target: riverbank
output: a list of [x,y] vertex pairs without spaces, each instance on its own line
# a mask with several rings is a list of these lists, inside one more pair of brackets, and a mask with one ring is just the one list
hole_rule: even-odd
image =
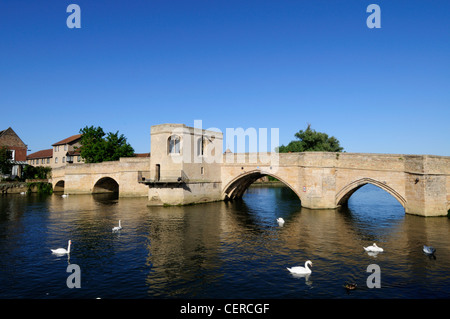
[[32,180],[26,180],[25,182],[9,181],[4,181],[0,182],[0,194],[4,195],[9,194],[37,193],[42,193],[43,191],[51,193],[52,187],[50,183],[49,183],[47,179],[41,180],[43,179],[34,179]]
[[283,182],[279,181],[256,181],[249,186],[251,187],[286,187],[286,186]]

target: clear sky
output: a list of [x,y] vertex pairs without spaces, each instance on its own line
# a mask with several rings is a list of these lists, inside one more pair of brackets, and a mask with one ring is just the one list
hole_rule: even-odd
[[[150,125],[166,123],[183,123],[192,127],[195,120],[203,120],[203,128],[215,127],[225,132],[227,128],[279,128],[279,144],[289,144],[296,132],[311,123],[312,128],[337,137],[347,152],[450,155],[450,0],[368,0],[110,0],[0,0],[0,130],[12,127],[33,152],[51,147],[53,143],[75,134],[86,125],[101,126],[106,131],[123,133],[137,153],[150,152]],[[73,2],[81,7],[81,29],[68,29],[66,7]],[[373,2],[381,7],[381,29],[368,29],[366,7]]]

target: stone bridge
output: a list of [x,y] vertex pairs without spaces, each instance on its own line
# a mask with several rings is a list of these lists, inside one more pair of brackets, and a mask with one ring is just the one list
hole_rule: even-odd
[[215,131],[188,127],[183,124],[163,124],[151,126],[151,158],[122,158],[118,161],[93,164],[71,164],[52,170],[52,183],[54,191],[62,191],[69,194],[88,194],[110,192],[118,192],[120,197],[133,196],[148,196],[148,205],[180,205],[225,200],[231,200],[242,197],[246,189],[256,180],[267,175],[275,177],[295,192],[299,198],[302,206],[312,209],[333,209],[346,204],[351,195],[363,185],[373,184],[391,194],[404,208],[406,213],[427,216],[446,216],[450,207],[450,157],[427,155],[372,154],[360,153],[309,152],[280,154],[276,153],[234,153],[227,151],[223,153],[223,133]]
[[119,192],[120,197],[149,196],[149,205],[179,205],[224,200],[231,200],[242,197],[246,189],[259,178],[268,175],[277,178],[296,193],[303,207],[314,209],[333,209],[346,204],[350,196],[363,185],[373,184],[391,194],[404,208],[406,213],[427,216],[445,216],[450,206],[450,157],[423,155],[368,154],[351,153],[306,152],[298,153],[278,154],[278,163],[272,165],[259,160],[258,154],[224,154],[222,163],[212,165],[221,165],[214,175],[208,175],[203,171],[208,167],[203,163],[196,164],[203,175],[195,176],[193,170],[186,169],[177,171],[170,170],[170,174],[159,173],[159,179],[151,178],[156,173],[151,168],[152,158],[122,158],[118,161],[93,164],[75,164],[52,170],[52,183],[54,190],[70,194],[89,194],[111,192]]
[[305,152],[297,153],[279,154],[279,160],[278,167],[265,165],[261,163],[247,164],[250,160],[240,163],[237,159],[238,155],[233,155],[237,158],[233,164],[222,164],[221,178],[222,184],[222,199],[232,199],[241,197],[249,186],[260,177],[267,175],[273,176],[281,181],[295,192],[299,198],[303,207],[314,209],[332,209],[346,204],[351,195],[361,187],[367,184],[372,184],[384,190],[393,196],[404,208],[406,213],[428,216],[445,216],[450,206],[450,157],[422,155],[375,154],[356,153]]
[[84,164],[69,164],[52,170],[52,176],[51,181],[54,192],[63,192],[67,194],[90,194],[114,192],[119,192],[119,196],[126,197],[145,196],[149,189],[144,185],[138,183],[138,174],[149,170],[149,158],[131,157],[133,158],[122,158],[118,161]]

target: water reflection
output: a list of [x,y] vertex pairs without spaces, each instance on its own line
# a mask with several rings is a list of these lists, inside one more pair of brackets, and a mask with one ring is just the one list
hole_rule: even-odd
[[[83,195],[66,197],[9,196],[0,198],[0,297],[5,298],[228,298],[417,298],[448,297],[450,291],[449,220],[445,218],[426,218],[404,214],[403,208],[393,198],[385,197],[384,191],[363,187],[350,198],[348,207],[337,210],[312,210],[301,208],[298,197],[287,188],[250,188],[242,200],[180,207],[146,207],[146,198],[118,198],[111,194]],[[82,289],[72,290],[65,287],[67,262],[79,265],[82,271]],[[382,269],[382,289],[365,289],[367,276],[366,267],[374,262]],[[290,274],[286,267],[303,264],[312,259],[314,266],[310,275],[300,277]],[[70,239],[72,243],[71,256],[58,257],[51,254],[50,248],[61,247]],[[375,242],[386,250],[382,253],[371,256],[362,248]],[[427,257],[422,251],[423,245],[431,245],[436,248],[436,259]],[[357,283],[358,288],[349,295],[343,287],[345,282]],[[111,232],[119,219],[123,228],[120,232]],[[286,221],[282,228],[277,221],[280,216]]]

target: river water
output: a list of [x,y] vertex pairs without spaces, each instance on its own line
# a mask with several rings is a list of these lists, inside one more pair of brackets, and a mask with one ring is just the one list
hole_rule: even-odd
[[[407,298],[450,298],[450,220],[446,217],[424,218],[405,214],[401,205],[387,193],[375,186],[367,185],[359,190],[350,198],[348,208],[337,210],[311,210],[300,208],[300,201],[290,189],[283,187],[251,187],[241,201],[221,202],[180,207],[146,207],[146,198],[119,198],[109,195],[71,195],[66,199],[58,195],[38,196],[9,195],[0,197],[0,299],[19,298],[43,299],[62,298],[189,298],[232,298],[236,299],[261,298],[277,299],[324,298],[330,299]],[[293,276],[285,267],[303,266],[306,260],[313,261],[312,274],[307,277]],[[68,288],[67,279],[72,273],[66,271],[69,264],[78,265],[80,276],[72,280],[81,283],[81,288]],[[66,247],[69,238],[72,242],[70,256],[58,256],[51,253],[50,249]],[[385,251],[372,257],[362,248],[374,242]],[[433,258],[422,253],[423,244],[435,246],[437,252]],[[348,291],[342,287],[347,282],[357,283],[357,289]],[[373,264],[379,265],[380,273],[367,272],[367,267]],[[380,282],[380,288],[368,288],[367,283],[369,276],[372,283]],[[110,231],[120,220],[124,229],[118,232]],[[285,223],[281,228],[276,221],[278,217],[284,218]]]

